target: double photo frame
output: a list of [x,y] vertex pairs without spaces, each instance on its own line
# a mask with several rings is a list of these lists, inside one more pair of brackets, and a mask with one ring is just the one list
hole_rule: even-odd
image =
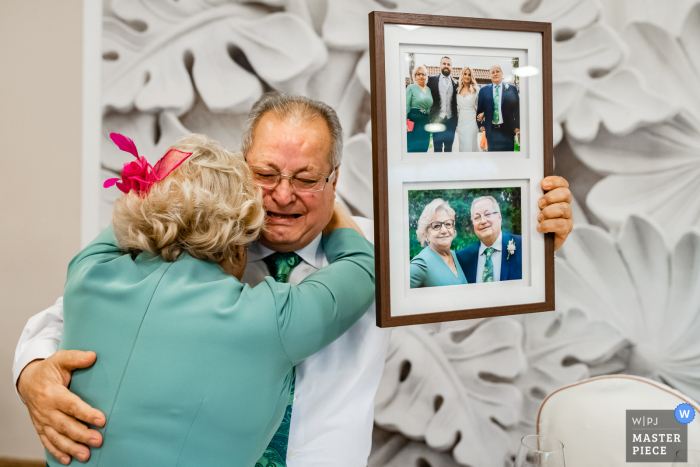
[[551,49],[551,24],[544,23],[378,12],[370,14],[370,45],[377,308],[377,324],[380,328],[554,310],[554,235],[537,233],[538,199],[543,195],[540,180],[553,173]]

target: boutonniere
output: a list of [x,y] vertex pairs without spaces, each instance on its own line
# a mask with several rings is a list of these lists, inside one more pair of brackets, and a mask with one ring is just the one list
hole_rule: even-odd
[[505,90],[508,90],[509,86],[509,85],[510,84],[506,83],[503,85],[505,86]]
[[506,260],[509,260],[510,256],[515,253],[516,249],[516,247],[513,239],[511,239],[508,244],[507,247],[508,254]]

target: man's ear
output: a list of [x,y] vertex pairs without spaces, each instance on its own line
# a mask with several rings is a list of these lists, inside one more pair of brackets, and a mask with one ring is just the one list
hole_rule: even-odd
[[335,169],[335,177],[332,183],[333,185],[334,190],[336,187],[339,175],[340,164]]

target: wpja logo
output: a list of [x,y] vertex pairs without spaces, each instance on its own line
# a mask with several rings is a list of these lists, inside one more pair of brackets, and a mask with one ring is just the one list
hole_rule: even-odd
[[[686,461],[687,451],[687,425],[695,418],[695,410],[690,404],[681,404],[674,410],[626,410],[626,462],[663,462]],[[677,458],[675,454],[681,452]]]

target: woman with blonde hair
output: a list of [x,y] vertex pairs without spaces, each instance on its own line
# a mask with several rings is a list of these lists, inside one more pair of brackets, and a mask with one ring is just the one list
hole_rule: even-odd
[[418,240],[424,248],[410,262],[410,284],[412,288],[467,284],[467,280],[454,252],[451,248],[452,242],[456,236],[455,212],[445,200],[435,199],[425,207],[419,219],[416,232]]
[[[459,80],[457,100],[458,118],[457,131],[459,142],[459,152],[475,152],[479,151],[478,129],[477,124],[477,117],[476,113],[478,100],[479,87],[476,82],[473,72],[470,67],[464,67]],[[483,111],[481,116],[483,119]]]
[[413,79],[415,84],[410,84],[406,89],[407,140],[407,152],[427,152],[430,144],[430,132],[426,130],[426,126],[430,124],[430,111],[433,104],[433,99],[431,91],[427,86],[427,70],[425,66],[421,65],[415,68],[413,72]]
[[[227,465],[252,467],[261,456],[283,418],[289,398],[295,365],[339,337],[363,315],[374,298],[374,263],[372,247],[349,216],[337,207],[324,232],[324,249],[330,264],[295,286],[270,278],[253,288],[240,282],[246,263],[246,245],[256,239],[265,225],[262,197],[243,158],[224,149],[218,143],[200,134],[183,137],[153,168],[137,151],[131,140],[120,135],[110,135],[120,148],[135,155],[136,161],[126,164],[119,179],[108,180],[104,186],[116,185],[125,194],[115,202],[112,225],[70,262],[64,297],[64,327],[61,349],[92,349],[99,355],[94,366],[73,373],[70,390],[106,415],[106,427],[97,429],[105,439],[104,446],[95,449],[86,465],[115,466],[202,466]],[[60,463],[47,453],[48,466]],[[284,273],[280,264],[274,277]]]

